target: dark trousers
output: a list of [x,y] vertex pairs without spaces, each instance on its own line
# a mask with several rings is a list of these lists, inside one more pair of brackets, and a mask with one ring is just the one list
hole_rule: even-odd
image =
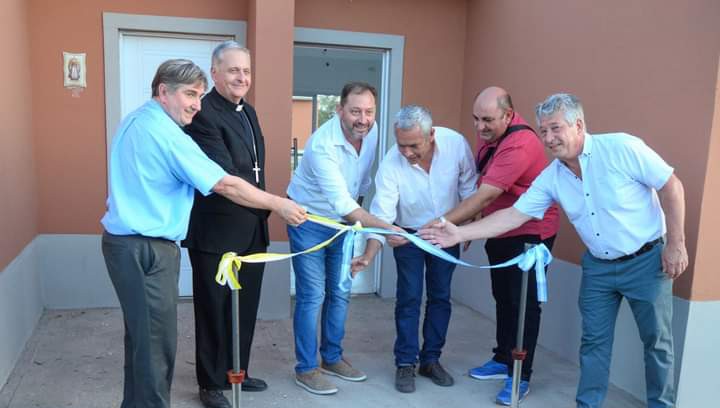
[[178,246],[173,241],[137,236],[120,236],[104,233],[102,237],[102,250],[107,268],[122,309],[124,321],[124,390],[121,408],[170,408],[170,390],[173,376],[177,343],[177,304],[180,255]]
[[[421,366],[439,360],[445,341],[451,314],[450,296],[452,275],[456,265],[424,252],[412,243],[393,248],[397,269],[397,283],[395,317],[397,335],[394,348],[396,366],[414,365],[419,360]],[[422,349],[419,348],[418,330],[423,290],[423,281],[425,281],[427,297],[423,325],[423,342]],[[455,257],[459,257],[459,245],[445,249]]]
[[[222,254],[218,254],[189,249],[189,254],[193,272],[193,299],[195,318],[196,360],[196,372],[198,384],[201,388],[217,390],[231,388],[226,372],[233,368],[232,343],[232,295],[229,287],[218,285],[214,280]],[[247,371],[260,298],[264,264],[243,263],[237,278],[242,287],[239,291],[240,360],[242,369]],[[245,254],[265,252],[267,248],[261,243],[256,243]]]
[[[506,268],[492,269],[491,274],[492,293],[496,303],[496,338],[497,346],[493,349],[495,361],[512,366],[513,362],[511,352],[516,347],[518,318],[520,303],[521,280],[523,271],[516,266]],[[529,381],[532,373],[532,367],[540,324],[541,312],[540,304],[537,299],[537,285],[534,270],[530,270],[528,274],[528,286],[523,344],[528,354],[523,362],[521,379]],[[498,264],[514,258],[524,252],[526,243],[536,244],[541,242],[540,237],[536,235],[522,235],[513,237],[488,239],[485,246],[490,264]],[[542,241],[551,251],[553,246],[555,235]]]

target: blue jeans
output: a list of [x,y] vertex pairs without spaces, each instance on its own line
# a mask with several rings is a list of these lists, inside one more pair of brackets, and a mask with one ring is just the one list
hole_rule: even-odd
[[656,245],[653,249],[633,259],[622,262],[611,262],[598,259],[586,252],[582,260],[583,275],[581,284],[579,300],[583,331],[580,352],[581,373],[576,399],[578,408],[601,407],[606,396],[616,318],[622,298],[626,298],[634,316],[644,348],[644,354],[647,400],[648,408],[673,407],[675,398],[673,366],[674,362],[672,328],[672,281],[662,272],[661,259],[662,245]]
[[[411,243],[393,249],[397,268],[397,283],[395,317],[397,335],[394,348],[396,366],[415,365],[418,361],[423,365],[438,361],[445,341],[451,313],[450,293],[452,275],[456,265],[426,253]],[[423,343],[422,350],[419,349],[418,330],[423,289],[423,279],[427,286],[427,296],[423,329]],[[459,244],[445,250],[455,257],[459,257]]]
[[[349,302],[350,292],[341,290],[339,284],[342,260],[343,239],[336,239],[333,243],[318,251],[292,258],[295,277],[296,299],[293,324],[295,343],[295,351],[297,362],[295,369],[298,374],[318,368],[317,353],[317,327],[318,315],[322,305],[320,354],[324,363],[333,364],[341,360],[343,350],[341,343],[344,336],[344,327]],[[311,222],[306,222],[296,227],[288,226],[290,250],[296,252],[304,250],[326,240],[336,233],[336,230]]]

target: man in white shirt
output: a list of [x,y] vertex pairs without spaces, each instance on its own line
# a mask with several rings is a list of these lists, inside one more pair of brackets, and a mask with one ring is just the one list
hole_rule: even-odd
[[[307,142],[302,159],[291,180],[286,193],[311,213],[339,221],[360,222],[363,226],[389,228],[394,226],[381,221],[360,207],[357,200],[369,190],[371,182],[370,173],[376,154],[378,134],[375,122],[376,89],[367,83],[353,82],[345,85],[334,117],[317,129]],[[334,394],[339,390],[321,374],[334,375],[348,381],[364,381],[367,375],[352,366],[343,356],[342,342],[350,292],[340,285],[343,254],[342,240],[337,240],[319,251],[294,257],[292,261],[295,274],[296,300],[293,325],[295,338],[296,368],[296,384],[312,393],[321,395]],[[287,228],[291,252],[302,251],[328,239],[338,231],[326,226],[311,222]],[[322,307],[320,353],[322,362],[320,370],[317,361],[317,320]]]
[[588,249],[582,260],[583,274],[579,297],[583,333],[580,351],[581,374],[576,399],[578,408],[602,407],[607,391],[615,322],[621,300],[625,297],[634,315],[644,347],[647,403],[652,408],[673,407],[675,398],[673,366],[672,305],[672,281],[684,271],[688,264],[684,230],[685,203],[683,186],[671,167],[639,138],[623,133],[593,135],[587,134],[582,106],[577,97],[567,94],[557,94],[549,97],[536,108],[540,138],[556,159],[537,177],[531,186],[512,207],[499,211],[477,222],[459,228],[449,223],[439,223],[420,232],[422,237],[442,246],[453,245],[459,241],[492,237],[514,228],[533,218],[538,219],[554,201],[560,204]]
[[[448,128],[433,127],[431,114],[425,107],[410,105],[403,108],[396,114],[394,126],[397,143],[387,154],[376,175],[376,193],[371,206],[371,213],[387,223],[394,223],[409,232],[413,232],[430,221],[440,217],[475,192],[477,178],[472,154],[469,145],[462,135]],[[398,276],[395,315],[397,335],[394,348],[396,370],[396,390],[406,393],[415,392],[415,365],[419,362],[419,374],[428,377],[439,386],[451,386],[454,382],[452,376],[438,363],[446,336],[451,313],[450,293],[452,276],[455,265],[423,251],[410,242],[394,248]],[[378,236],[372,236],[363,255],[353,260],[353,273],[367,266],[381,247],[383,239]],[[423,327],[423,344],[420,350],[418,331],[424,279],[427,283],[427,297]],[[459,244],[447,249],[452,256],[459,257]]]

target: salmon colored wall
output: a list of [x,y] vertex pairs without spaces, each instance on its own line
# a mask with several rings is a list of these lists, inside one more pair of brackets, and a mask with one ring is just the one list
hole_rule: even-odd
[[[625,131],[641,136],[671,164],[685,184],[688,207],[686,227],[691,262],[695,261],[698,237],[702,203],[706,209],[715,202],[715,178],[705,179],[706,171],[713,170],[708,160],[720,37],[720,3],[715,0],[677,2],[669,0],[607,1],[601,4],[587,0],[553,0],[548,2],[461,0],[412,0],[382,1],[295,0],[294,7],[295,26],[404,35],[405,39],[403,102],[429,105],[437,124],[461,129],[466,136],[472,136],[470,108],[475,93],[488,85],[500,85],[510,90],[519,112],[532,122],[532,107],[550,93],[569,90],[584,99],[590,132]],[[11,131],[3,133],[2,165],[14,170],[0,173],[3,190],[1,230],[14,232],[1,238],[0,265],[6,264],[37,232],[44,233],[98,233],[106,195],[105,119],[102,38],[102,11],[112,12],[248,20],[248,0],[156,1],[83,0],[60,2],[49,0],[13,1],[4,6],[2,30],[3,48],[16,61],[29,60],[30,71],[8,70],[10,91],[31,96],[9,104],[2,112]],[[62,51],[86,52],[88,89],[78,99],[62,88]],[[583,247],[566,222],[555,250],[558,257],[577,263]],[[704,256],[694,273],[704,278],[698,297],[720,299],[720,283],[705,270],[712,267]],[[676,281],[676,293],[690,299],[693,276],[692,270]],[[706,244],[711,242],[717,222],[708,211],[701,220],[709,222]],[[283,180],[271,179],[271,190],[279,190]],[[256,69],[256,87],[263,74]],[[37,179],[37,197],[32,187]],[[269,119],[261,116],[265,128]]]
[[[266,182],[267,190],[275,195],[285,196],[290,177],[289,155],[290,147],[288,136],[291,132],[293,60],[293,14],[294,0],[250,0],[248,11],[248,45],[253,52],[254,90],[254,102],[263,130],[266,146]],[[286,223],[276,214],[272,213],[269,224],[271,240],[280,241],[287,241]]]
[[717,233],[720,229],[720,173],[720,69],[718,73],[715,89],[715,96],[714,111],[706,174],[701,209],[697,247],[691,297],[694,300],[720,300],[720,274],[718,274],[717,257]]
[[[462,118],[470,117],[472,98],[478,90],[489,85],[502,85],[511,92],[517,109],[534,123],[533,106],[550,94],[562,91],[574,93],[584,101],[589,132],[627,131],[641,137],[674,167],[685,186],[687,206],[686,232],[692,267],[697,241],[699,219],[707,161],[720,41],[720,3],[715,0],[680,2],[669,0],[608,1],[564,0],[533,2],[522,0],[488,1],[470,0],[468,11]],[[555,253],[562,259],[577,263],[583,247],[567,223],[560,233]],[[675,294],[689,299],[693,275],[691,270],[676,281]],[[471,124],[466,120],[462,128],[468,133]]]
[[11,0],[3,2],[0,18],[0,48],[3,52],[6,63],[0,64],[0,77],[5,78],[4,89],[7,97],[0,99],[0,122],[3,126],[0,138],[0,272],[8,265],[37,234],[37,190],[35,172],[35,160],[33,154],[32,127],[32,90],[34,85],[28,68],[31,64],[29,47],[28,18],[27,3],[23,0]]
[[296,0],[295,26],[302,27],[391,34],[405,36],[402,105],[412,103],[425,105],[431,109],[435,124],[456,128],[462,123],[460,114],[463,72],[466,0],[395,0],[391,1],[381,0],[344,1],[332,0]]
[[299,150],[303,150],[306,143],[312,131],[313,108],[312,110],[313,103],[312,100],[293,100],[292,129],[291,139],[296,138],[298,139],[297,144]]
[[[247,2],[243,0],[211,0],[199,1],[157,0],[152,1],[132,0],[77,0],[71,1],[31,0],[29,4],[30,42],[30,73],[33,79],[32,96],[33,125],[39,192],[39,233],[98,233],[102,230],[99,221],[105,210],[106,188],[106,149],[102,14],[106,12],[238,20],[247,20]],[[74,98],[63,88],[62,75],[62,51],[87,53],[87,88],[79,98]],[[15,95],[29,92],[23,84],[31,81],[12,81],[10,85],[19,87]],[[17,35],[2,36],[12,43],[12,49],[19,49],[15,42]],[[9,68],[27,65],[6,64]],[[14,69],[12,78],[17,78],[18,71]],[[8,24],[3,24],[3,30],[8,30]]]
[[[210,0],[203,2],[160,0],[155,1],[81,0],[70,2],[58,2],[50,0],[33,0],[29,2],[31,76],[41,85],[33,88],[33,110],[36,114],[33,128],[39,187],[39,230],[43,233],[99,233],[106,195],[106,165],[102,13],[107,12],[249,20],[248,2],[235,0]],[[429,105],[438,124],[454,127],[459,125],[460,102],[457,97],[461,89],[465,1],[438,2],[427,0],[340,2],[329,0],[298,0],[295,5],[295,25],[299,26],[397,34],[406,34],[404,85],[404,103],[414,102]],[[74,98],[61,86],[62,51],[87,52],[87,75],[88,87],[79,98]],[[269,188],[274,192],[283,191],[288,181],[270,178]],[[401,13],[412,13],[411,23],[398,26],[395,16]],[[265,73],[255,68],[255,82],[249,99],[256,99],[255,89]],[[260,116],[264,128],[272,124],[266,116]],[[269,157],[275,154],[272,145],[268,150]],[[255,101],[257,108],[262,111],[261,104]]]

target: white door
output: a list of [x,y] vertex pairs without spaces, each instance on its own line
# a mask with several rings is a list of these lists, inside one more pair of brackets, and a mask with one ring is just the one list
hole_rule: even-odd
[[[167,59],[182,58],[192,60],[208,74],[209,90],[213,85],[212,80],[209,76],[212,51],[220,42],[233,38],[191,36],[175,36],[148,34],[127,34],[123,33],[120,40],[120,70],[121,102],[121,117],[124,117],[151,98],[151,83],[158,66]],[[187,251],[184,247],[181,252],[181,264],[179,284],[179,296],[192,296],[192,272]]]

